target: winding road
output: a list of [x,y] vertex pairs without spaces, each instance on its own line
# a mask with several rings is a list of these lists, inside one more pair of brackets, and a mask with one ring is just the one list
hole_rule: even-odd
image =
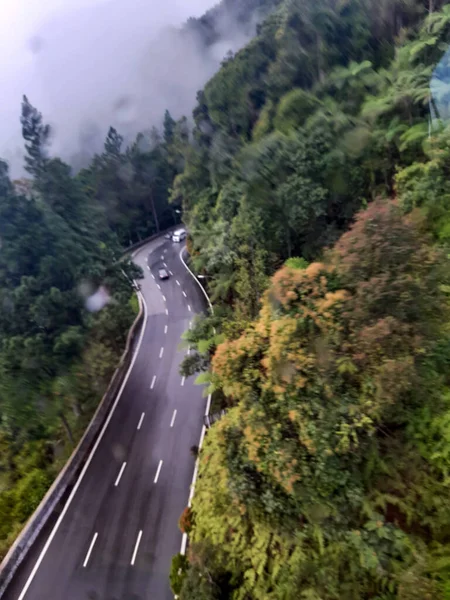
[[[199,287],[180,259],[181,246],[159,237],[140,249],[133,260],[143,268],[145,277],[140,283],[145,312],[143,325],[135,347],[132,364],[108,420],[68,501],[33,547],[2,597],[9,600],[173,600],[168,578],[172,556],[181,550],[182,535],[178,528],[178,518],[188,502],[195,461],[189,447],[199,444],[206,401],[200,388],[190,379],[186,380],[179,375],[179,366],[187,350],[179,347],[181,335],[188,328],[193,316],[205,309],[205,300]],[[157,270],[162,267],[170,273],[169,280],[159,281]]]

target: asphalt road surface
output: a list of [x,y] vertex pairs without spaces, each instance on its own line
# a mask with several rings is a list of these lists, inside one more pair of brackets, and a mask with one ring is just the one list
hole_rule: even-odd
[[[168,580],[172,556],[181,550],[182,535],[178,528],[178,519],[188,500],[195,462],[189,448],[199,443],[206,401],[202,396],[202,389],[190,379],[184,380],[179,373],[179,365],[187,350],[179,348],[181,335],[188,327],[195,314],[204,310],[205,300],[197,283],[185,268],[179,257],[182,246],[160,238],[140,249],[133,260],[144,269],[145,279],[140,282],[146,310],[146,318],[135,348],[135,360],[113,413],[88,467],[59,525],[47,529],[32,549],[3,596],[8,600],[173,600]],[[169,280],[159,281],[158,268],[165,268],[170,274]]]

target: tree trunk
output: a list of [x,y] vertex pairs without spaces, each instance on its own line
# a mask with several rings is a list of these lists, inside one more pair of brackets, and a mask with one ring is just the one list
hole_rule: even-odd
[[74,445],[74,440],[72,432],[69,424],[63,412],[60,412],[60,416],[62,423],[67,435],[70,442],[73,447]]
[[153,190],[151,188],[150,191],[150,200],[152,209],[153,217],[155,222],[157,234],[160,230],[159,223],[158,219],[154,202],[153,194]]

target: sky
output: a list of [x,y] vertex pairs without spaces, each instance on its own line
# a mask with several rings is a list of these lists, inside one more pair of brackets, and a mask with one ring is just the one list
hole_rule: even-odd
[[200,16],[217,2],[212,0],[1,0],[0,37],[0,83],[2,94],[0,105],[0,156],[9,162],[13,178],[22,175],[23,154],[20,125],[20,106],[23,93],[43,114],[44,120],[52,126],[53,133],[52,152],[77,167],[90,154],[100,150],[110,124],[130,139],[139,131],[161,123],[165,107],[176,117],[191,113],[196,93],[216,70],[228,50],[236,50],[247,41],[244,35],[224,24],[224,38],[206,53],[190,41],[180,37],[175,30],[191,16]]

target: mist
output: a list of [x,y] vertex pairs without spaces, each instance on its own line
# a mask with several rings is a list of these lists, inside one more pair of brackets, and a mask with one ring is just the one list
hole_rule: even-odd
[[10,60],[0,64],[0,81],[2,85],[2,102],[0,108],[0,156],[9,162],[13,177],[23,174],[23,144],[20,125],[20,105],[23,93],[43,114],[44,120],[51,125],[53,132],[51,154],[60,156],[78,169],[95,153],[100,151],[109,126],[113,126],[130,142],[138,132],[160,125],[166,108],[177,118],[190,113],[195,104],[196,94],[217,69],[228,51],[236,51],[248,41],[254,31],[241,27],[232,12],[223,10],[214,26],[219,35],[207,46],[192,29],[181,27],[189,17],[199,17],[214,4],[214,0],[166,0],[162,3],[150,0],[120,0],[98,1],[88,5],[70,0],[53,0],[57,5],[47,14],[36,13],[27,20],[15,14],[17,24],[24,25],[17,35],[4,38]]

